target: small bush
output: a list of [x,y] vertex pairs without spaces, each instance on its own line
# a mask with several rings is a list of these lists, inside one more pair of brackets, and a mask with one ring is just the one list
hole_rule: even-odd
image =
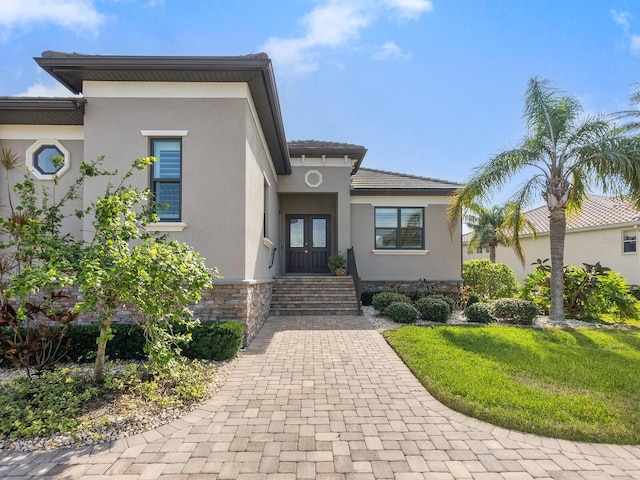
[[478,295],[474,294],[469,294],[468,298],[466,302],[465,308],[480,302],[480,299]]
[[385,313],[387,307],[393,303],[398,302],[411,303],[410,299],[406,295],[398,293],[392,292],[381,292],[381,293],[374,295],[372,299],[372,304],[375,310],[381,313]]
[[386,316],[393,321],[405,324],[411,324],[417,321],[419,313],[414,306],[406,302],[393,302],[386,308],[385,313]]
[[416,302],[416,307],[419,312],[422,319],[426,321],[433,321],[443,323],[445,323],[449,317],[451,312],[449,305],[445,300],[436,296],[429,296],[421,299]]
[[484,300],[490,300],[498,298],[511,298],[516,292],[518,283],[514,272],[509,266],[503,263],[493,263],[486,259],[478,260],[464,261],[463,264],[462,274],[465,284],[472,287],[474,293]]
[[490,305],[487,303],[481,303],[477,302],[470,305],[465,308],[464,313],[466,317],[469,322],[480,323],[490,323],[495,320],[492,315]]
[[640,285],[629,285],[629,292],[635,299],[640,301]]
[[371,306],[372,304],[372,300],[373,296],[379,293],[383,293],[380,291],[365,291],[361,293],[361,300],[362,306]]
[[428,298],[440,299],[445,301],[449,307],[450,313],[454,311],[456,307],[456,303],[454,299],[450,296],[442,294],[433,294],[435,295],[430,295]]
[[226,321],[224,322],[214,322],[210,321],[201,323],[192,330],[192,340],[183,347],[182,355],[188,358],[212,360],[220,361],[232,358],[238,353],[242,346],[244,337],[244,326],[237,322]]
[[493,317],[505,322],[520,325],[532,325],[535,318],[538,314],[538,308],[534,302],[530,301],[514,299],[501,299],[493,301],[490,306]]

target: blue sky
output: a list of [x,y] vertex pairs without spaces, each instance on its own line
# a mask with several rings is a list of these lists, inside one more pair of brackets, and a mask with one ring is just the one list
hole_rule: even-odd
[[[523,97],[528,79],[537,76],[551,80],[556,87],[580,100],[587,115],[616,112],[630,107],[628,99],[640,77],[640,1],[629,0],[256,0],[0,0],[0,95],[67,95],[31,58],[47,50],[100,54],[133,55],[240,55],[265,51],[272,57],[288,140],[317,139],[361,144],[369,149],[364,166],[463,182],[473,169],[500,151],[516,144],[526,131],[522,118]],[[495,195],[494,202],[507,199],[508,190]]]

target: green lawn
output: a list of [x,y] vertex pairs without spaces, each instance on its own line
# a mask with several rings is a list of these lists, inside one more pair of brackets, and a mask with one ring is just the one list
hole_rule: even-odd
[[541,330],[501,326],[444,326],[424,327],[411,326],[385,331],[387,340],[432,395],[453,409],[496,425],[525,432],[580,441],[640,445],[640,332],[603,329]]

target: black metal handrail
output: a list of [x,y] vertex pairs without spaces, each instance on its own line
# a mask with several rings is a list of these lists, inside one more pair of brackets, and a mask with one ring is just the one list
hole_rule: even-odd
[[361,290],[361,280],[358,271],[353,246],[347,250],[347,275],[350,275],[352,277],[356,294],[358,307],[358,315],[362,315]]

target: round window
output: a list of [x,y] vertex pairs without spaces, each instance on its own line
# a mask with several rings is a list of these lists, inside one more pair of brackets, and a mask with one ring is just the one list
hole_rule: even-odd
[[64,155],[55,145],[44,145],[35,152],[33,162],[36,169],[41,173],[45,175],[52,175],[58,172],[64,165]]

